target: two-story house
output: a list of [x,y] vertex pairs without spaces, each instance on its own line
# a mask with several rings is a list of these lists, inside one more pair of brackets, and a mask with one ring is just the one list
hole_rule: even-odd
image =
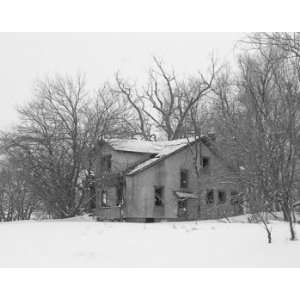
[[96,147],[96,163],[95,167],[96,187],[96,216],[100,220],[155,221],[164,220],[189,220],[222,217],[242,213],[240,206],[234,200],[237,193],[237,187],[233,182],[226,180],[231,171],[214,149],[214,139],[202,137],[198,139],[183,139],[171,141],[156,142],[133,140],[112,139],[99,141]]

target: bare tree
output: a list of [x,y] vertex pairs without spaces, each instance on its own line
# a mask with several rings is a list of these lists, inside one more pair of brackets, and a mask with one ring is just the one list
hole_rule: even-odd
[[79,75],[75,78],[67,77],[58,77],[37,82],[33,101],[18,110],[21,117],[21,123],[13,133],[2,134],[2,149],[7,156],[17,156],[19,160],[19,165],[26,173],[31,190],[35,197],[42,200],[47,211],[54,217],[69,217],[81,213],[89,200],[86,196],[86,190],[89,184],[87,180],[82,180],[83,171],[90,177],[92,173],[92,154],[96,140],[104,136],[112,136],[121,134],[122,124],[119,124],[118,119],[123,112],[120,105],[114,102],[106,93],[105,89],[99,91],[93,101],[86,89],[83,76]]
[[128,112],[131,112],[129,116],[123,119],[130,128],[134,136],[140,137],[145,140],[149,140],[156,139],[156,135],[152,131],[152,127],[150,123],[150,119],[148,113],[146,113],[148,108],[147,108],[142,96],[138,93],[137,88],[131,85],[123,80],[117,72],[116,77],[117,89],[112,91],[118,96],[124,97],[122,103]]
[[28,170],[28,175],[34,192],[39,198],[44,200],[48,211],[55,217],[64,217],[76,215],[81,206],[82,198],[78,198],[78,186],[77,186],[79,175],[82,165],[81,157],[85,142],[83,138],[85,134],[82,124],[86,103],[87,94],[85,90],[83,77],[79,76],[75,79],[58,77],[52,80],[41,81],[37,82],[35,89],[35,99],[27,105],[22,107],[18,110],[22,120],[15,133],[6,136],[5,144],[7,153],[22,152],[23,160],[23,168]]
[[224,137],[223,143],[224,153],[228,154],[231,160],[236,160],[243,169],[237,168],[236,176],[244,190],[251,208],[257,215],[260,211],[262,217],[272,212],[275,208],[279,207],[283,210],[285,218],[289,223],[292,241],[296,238],[293,226],[293,204],[295,200],[295,190],[297,185],[296,166],[298,149],[297,140],[297,135],[299,124],[299,95],[298,62],[289,58],[280,50],[271,45],[263,46],[246,55],[242,56],[239,61],[240,73],[237,79],[232,81],[222,80],[214,88],[218,101],[216,107],[218,111],[218,129]]
[[244,42],[248,43],[253,46],[256,46],[257,48],[261,48],[261,46],[272,46],[276,48],[280,49],[290,58],[300,58],[300,33],[296,32],[274,32],[272,33],[262,32],[260,33],[250,34]]
[[140,134],[143,138],[147,139],[152,136],[154,130],[169,140],[172,140],[185,137],[192,128],[192,112],[195,111],[200,102],[205,99],[210,92],[215,76],[215,63],[212,59],[211,68],[211,73],[208,79],[200,72],[197,77],[192,77],[187,80],[179,80],[174,71],[169,71],[160,59],[153,57],[154,65],[149,72],[149,78],[147,86],[138,93],[136,87],[131,86],[123,80],[121,80],[119,74],[116,78],[119,91],[133,108],[138,116],[140,127]]
[[39,201],[31,194],[27,179],[24,175],[24,170],[18,167],[18,165],[11,159],[7,161],[3,159],[1,164],[0,177],[0,221],[29,220],[31,216],[35,209],[39,208]]

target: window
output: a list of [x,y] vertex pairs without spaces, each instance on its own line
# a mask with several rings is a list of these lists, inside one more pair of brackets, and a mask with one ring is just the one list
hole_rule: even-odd
[[201,164],[202,168],[207,170],[208,169],[210,164],[210,160],[209,157],[202,157],[201,162]]
[[103,206],[105,207],[108,206],[107,191],[102,191],[101,198],[102,207]]
[[106,155],[102,157],[102,167],[104,171],[111,171],[111,164],[112,166],[111,161],[112,155],[110,154],[108,155]]
[[219,190],[218,193],[218,203],[220,204],[224,204],[226,201],[226,192],[221,190]]
[[185,200],[181,200],[183,201],[179,201],[178,204],[178,208],[183,209],[185,209],[183,210],[187,209],[187,201]]
[[187,200],[182,200],[178,201],[178,217],[186,217],[187,215]]
[[89,205],[89,209],[92,210],[96,208],[96,191],[95,176],[93,174],[89,173],[86,178],[86,181],[88,186],[89,198],[90,200]]
[[95,209],[96,207],[96,189],[94,185],[93,185],[89,187],[90,201],[89,205],[91,210]]
[[231,204],[234,205],[238,203],[238,192],[236,191],[231,191]]
[[155,187],[154,195],[155,201],[155,206],[163,206],[163,194],[164,188],[162,187]]
[[209,204],[213,204],[214,202],[214,191],[212,190],[208,190],[206,196],[206,203]]
[[116,205],[118,206],[122,204],[123,196],[123,185],[121,184],[122,185],[118,185],[116,189],[116,194],[117,198]]
[[180,171],[180,188],[188,188],[188,170],[184,169]]
[[232,192],[231,190],[231,203],[234,208],[234,211],[235,215],[243,214],[243,209],[242,202],[239,193],[237,191],[233,190]]

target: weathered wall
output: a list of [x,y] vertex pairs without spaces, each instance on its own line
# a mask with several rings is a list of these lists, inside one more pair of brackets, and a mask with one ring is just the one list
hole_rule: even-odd
[[[162,162],[140,173],[135,176],[126,176],[126,192],[125,197],[126,199],[125,216],[129,218],[154,218],[154,192],[155,186],[166,186],[166,172],[165,161]],[[165,214],[167,211],[165,207]]]
[[[202,147],[202,156],[209,157],[210,161],[209,169],[205,171],[203,170],[200,172],[199,183],[198,187],[200,195],[201,202],[200,203],[200,219],[215,218],[220,218],[234,215],[239,213],[236,206],[231,204],[231,191],[238,191],[238,187],[235,182],[233,175],[229,168],[226,166],[224,161],[215,155],[204,145]],[[214,190],[214,200],[212,204],[207,204],[206,200],[206,196],[207,190],[212,190],[210,189]],[[223,190],[226,194],[226,201],[223,205],[219,203],[218,194],[218,190]]]
[[[178,207],[177,204],[177,198],[174,193],[176,191],[197,192],[198,185],[196,175],[194,171],[193,157],[191,154],[190,149],[187,148],[179,152],[162,161],[156,165],[133,176],[126,176],[126,197],[127,203],[125,215],[130,218],[157,218],[162,217],[156,213],[154,195],[154,190],[156,186],[164,186],[164,214],[163,218],[170,219],[177,218]],[[189,169],[189,185],[187,189],[180,188],[180,169]]]
[[112,173],[117,172],[123,171],[124,170],[136,163],[140,161],[144,160],[150,157],[150,154],[137,153],[129,152],[122,152],[113,150],[109,145],[103,145],[100,149],[100,146],[97,151],[97,161],[96,163],[98,167],[101,163],[101,156],[111,154],[112,156]]
[[[187,204],[189,213],[187,217],[191,219],[202,218],[214,218],[228,216],[237,214],[237,208],[231,204],[231,191],[238,190],[231,178],[231,174],[229,170],[220,159],[215,156],[204,144],[202,147],[202,156],[206,156],[210,158],[210,164],[209,171],[205,172],[202,171],[199,179],[197,178],[195,170],[193,155],[189,147],[169,157],[158,164],[135,175],[126,177],[126,201],[125,216],[129,218],[160,218],[156,211],[154,203],[154,190],[155,186],[164,186],[164,216],[161,218],[170,219],[177,218],[178,208],[178,200],[174,193],[175,191],[190,192],[199,194],[200,201],[190,199]],[[187,189],[180,188],[180,169],[189,169],[189,185]],[[206,192],[209,188],[214,190],[214,203],[209,205],[206,202]],[[224,190],[226,194],[226,203],[222,204],[218,204],[218,190]]]
[[[116,175],[131,166],[150,157],[150,154],[137,153],[127,152],[123,152],[115,151],[113,148],[106,144],[101,145],[103,146],[98,146],[96,150],[95,170],[96,182],[96,213],[99,217],[101,214],[101,197],[103,189],[107,192],[107,198],[109,202],[109,205],[114,206],[118,203],[117,181],[119,177]],[[103,170],[101,165],[102,157],[109,154],[112,155],[111,162],[111,171],[103,176]]]

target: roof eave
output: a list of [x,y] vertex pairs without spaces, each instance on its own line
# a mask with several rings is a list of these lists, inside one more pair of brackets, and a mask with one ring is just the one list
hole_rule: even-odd
[[169,157],[183,150],[189,146],[193,145],[197,140],[195,140],[191,142],[176,150],[175,151],[163,156],[159,158],[155,161],[154,161],[148,165],[147,165],[131,174],[126,174],[126,176],[130,177],[134,176],[155,165]]

